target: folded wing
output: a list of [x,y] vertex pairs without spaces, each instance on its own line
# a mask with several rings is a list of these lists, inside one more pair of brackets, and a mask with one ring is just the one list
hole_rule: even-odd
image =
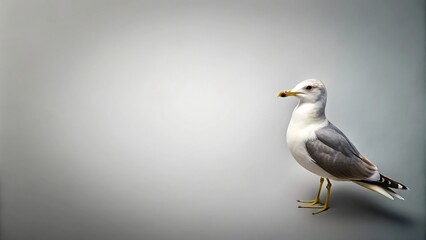
[[318,138],[306,141],[306,147],[308,152],[317,165],[318,165],[326,171],[337,178],[344,180],[365,180],[374,176],[377,171],[377,166],[359,153],[359,152],[344,134],[336,127],[331,122],[327,126],[321,129],[317,130],[316,135]]

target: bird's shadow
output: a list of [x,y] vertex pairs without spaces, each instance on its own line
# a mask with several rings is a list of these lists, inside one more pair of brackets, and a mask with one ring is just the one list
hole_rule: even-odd
[[335,210],[332,214],[339,217],[349,216],[353,219],[354,218],[360,218],[377,219],[381,221],[385,221],[407,227],[415,226],[415,221],[412,217],[408,216],[403,213],[396,210],[380,204],[376,201],[372,201],[371,198],[366,198],[366,197],[348,190],[341,189],[334,192],[331,201],[330,208]]

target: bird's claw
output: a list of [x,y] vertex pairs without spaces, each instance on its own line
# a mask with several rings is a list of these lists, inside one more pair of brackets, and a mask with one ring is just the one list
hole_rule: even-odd
[[318,204],[320,205],[315,205],[318,203],[311,203],[313,204],[303,205],[299,205],[298,208],[324,208],[324,205],[321,203]]
[[297,202],[306,203],[312,203],[309,205],[306,206],[313,206],[317,204],[324,205],[324,203],[322,203],[319,199],[316,199],[312,200],[297,200]]
[[315,215],[323,212],[329,209],[327,208],[329,207],[323,207],[322,209],[316,212],[313,212],[312,215]]

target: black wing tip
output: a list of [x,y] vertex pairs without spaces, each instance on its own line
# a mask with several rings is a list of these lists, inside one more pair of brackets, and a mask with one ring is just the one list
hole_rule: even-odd
[[401,190],[410,190],[410,188],[409,188],[403,184],[388,177],[381,174],[380,175],[380,179],[374,183],[378,184],[376,185],[380,185],[385,187],[390,188]]

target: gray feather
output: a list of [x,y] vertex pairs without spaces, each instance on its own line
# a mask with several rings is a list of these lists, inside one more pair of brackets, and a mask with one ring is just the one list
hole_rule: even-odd
[[308,140],[306,143],[306,147],[309,154],[316,163],[318,165],[326,171],[337,178],[347,180],[364,180],[373,175],[377,171],[377,167],[370,161],[360,154],[359,152],[344,134],[336,127],[331,122],[327,126],[316,131],[317,139]]

